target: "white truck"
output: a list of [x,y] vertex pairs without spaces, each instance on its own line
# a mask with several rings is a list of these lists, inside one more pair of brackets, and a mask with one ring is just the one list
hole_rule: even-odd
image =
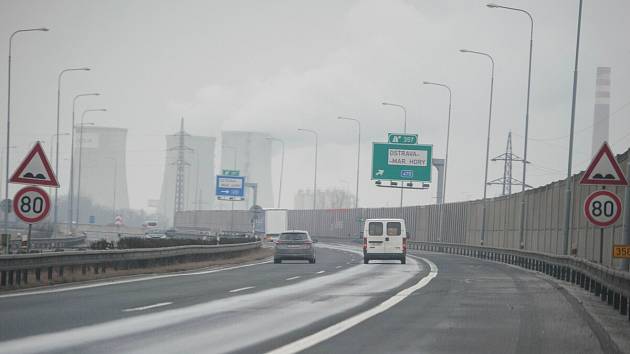
[[255,232],[266,240],[269,241],[276,240],[281,233],[287,231],[288,227],[288,220],[287,209],[280,209],[271,208],[267,209],[264,209],[262,215],[256,221]]

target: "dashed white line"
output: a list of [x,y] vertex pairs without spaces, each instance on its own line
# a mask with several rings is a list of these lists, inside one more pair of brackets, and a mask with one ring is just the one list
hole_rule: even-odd
[[402,290],[390,298],[374,307],[328,327],[320,331],[268,352],[266,354],[292,354],[300,352],[339,334],[355,326],[364,321],[389,309],[412,294],[416,291],[426,286],[431,280],[437,276],[438,272],[437,266],[432,262],[426,259],[420,258],[430,265],[430,271],[428,275],[421,279],[414,285]]
[[321,271],[319,271],[315,274],[321,274],[326,272],[323,270]]
[[123,312],[130,312],[141,311],[155,308],[160,307],[167,306],[173,303],[174,302],[162,302],[164,303],[159,303],[151,305],[139,307],[124,309]]
[[246,287],[235,289],[229,291],[230,293],[234,293],[243,291],[255,288],[255,286],[248,286],[250,287]]
[[300,276],[296,276],[288,278],[287,277],[286,281],[294,280],[300,278]]
[[342,268],[342,266],[337,266],[334,268],[338,269]]

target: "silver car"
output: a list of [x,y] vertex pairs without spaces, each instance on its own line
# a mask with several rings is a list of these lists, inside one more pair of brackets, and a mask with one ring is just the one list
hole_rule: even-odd
[[275,243],[274,263],[280,263],[284,260],[307,260],[311,263],[315,263],[315,248],[313,244],[313,240],[310,237],[307,231],[293,230],[281,233],[278,239]]

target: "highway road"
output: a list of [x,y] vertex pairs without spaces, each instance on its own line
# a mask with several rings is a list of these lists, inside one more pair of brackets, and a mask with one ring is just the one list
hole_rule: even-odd
[[266,261],[220,269],[210,269],[164,275],[131,277],[0,295],[0,353],[106,353],[119,352],[142,353],[292,353],[302,351],[308,353],[532,353],[593,353],[609,351],[596,325],[590,321],[578,304],[567,300],[567,295],[539,275],[505,265],[450,255],[418,253],[404,266],[391,261],[364,265],[358,246],[319,243],[317,251],[317,263],[287,262],[281,265]]

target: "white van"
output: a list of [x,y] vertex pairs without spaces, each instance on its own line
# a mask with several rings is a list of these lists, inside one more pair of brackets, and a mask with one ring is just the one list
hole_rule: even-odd
[[364,262],[366,265],[371,260],[400,260],[402,265],[406,263],[407,233],[404,219],[368,219],[365,221],[363,242]]

